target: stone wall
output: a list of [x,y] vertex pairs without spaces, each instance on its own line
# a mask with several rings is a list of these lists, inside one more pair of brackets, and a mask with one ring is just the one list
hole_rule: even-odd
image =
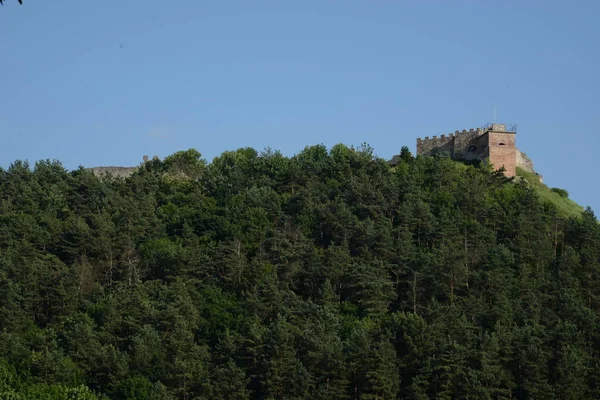
[[456,160],[471,160],[478,159],[476,154],[479,153],[479,147],[473,151],[469,151],[469,148],[474,145],[477,147],[477,144],[475,142],[478,137],[482,136],[483,132],[479,129],[470,129],[469,131],[463,130],[462,132],[456,131],[454,135],[454,155]]
[[489,157],[489,149],[487,133],[482,135],[475,137],[468,145],[464,154],[464,160],[468,161],[477,160],[483,160]]
[[433,138],[426,137],[423,139],[417,138],[417,155],[424,155],[431,156],[441,152],[447,152],[453,158],[453,152],[454,144],[453,146],[454,135],[450,134],[450,135],[433,136]]
[[[421,138],[417,138],[417,155],[422,155],[431,156],[441,152],[446,152],[454,159],[460,160],[477,159],[477,155],[473,154],[469,154],[468,150],[483,133],[480,129],[469,129],[471,130],[455,131],[454,135],[452,133],[445,135]],[[481,153],[478,147],[477,153]]]

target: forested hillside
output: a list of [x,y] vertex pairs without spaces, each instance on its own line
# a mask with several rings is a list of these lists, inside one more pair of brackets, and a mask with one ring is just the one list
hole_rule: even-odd
[[600,228],[592,211],[587,209],[580,218],[564,219],[551,204],[543,204],[526,183],[515,183],[485,166],[468,167],[444,158],[413,158],[405,147],[399,165],[392,169],[366,145],[355,150],[338,144],[331,149],[312,145],[290,159],[272,151],[258,152],[247,148],[222,154],[209,164],[193,149],[146,163],[130,178],[98,178],[84,169],[68,172],[57,162],[15,163],[0,172],[0,399],[158,400],[173,399],[600,399]]

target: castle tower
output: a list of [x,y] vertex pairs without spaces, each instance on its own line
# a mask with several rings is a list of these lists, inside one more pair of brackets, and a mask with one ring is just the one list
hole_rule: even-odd
[[[416,148],[418,156],[434,156],[441,153],[449,155],[453,160],[467,162],[488,160],[496,170],[504,167],[506,177],[516,177],[516,167],[518,166],[533,173],[533,165],[530,159],[516,147],[516,125],[508,125],[496,123],[490,123],[481,128],[459,131],[445,135],[421,138],[417,138]],[[390,161],[391,166],[399,164],[400,156],[396,155]]]
[[490,128],[486,131],[487,135],[488,155],[490,163],[497,169],[504,167],[506,176],[511,177],[516,176],[517,150],[515,142],[516,134],[516,129],[512,128],[508,130],[505,124],[492,124]]

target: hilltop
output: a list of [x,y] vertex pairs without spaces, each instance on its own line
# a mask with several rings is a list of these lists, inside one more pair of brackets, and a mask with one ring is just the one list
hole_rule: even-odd
[[573,218],[539,197],[535,182],[510,178],[484,162],[471,167],[444,156],[415,157],[404,147],[394,167],[374,155],[371,147],[323,146],[308,146],[292,158],[270,150],[260,153],[250,148],[227,151],[208,164],[195,149],[144,162],[127,177],[99,177],[84,168],[67,172],[59,162],[41,161],[32,166],[18,160],[0,175],[0,399],[250,399],[283,398],[307,399],[500,398],[505,399],[556,398],[597,399],[600,357],[600,225],[590,208]]

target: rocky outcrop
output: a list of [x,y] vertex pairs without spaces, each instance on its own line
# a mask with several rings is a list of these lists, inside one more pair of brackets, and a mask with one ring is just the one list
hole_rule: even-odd
[[516,165],[530,172],[535,172],[534,169],[532,160],[524,153],[517,149],[516,156]]

